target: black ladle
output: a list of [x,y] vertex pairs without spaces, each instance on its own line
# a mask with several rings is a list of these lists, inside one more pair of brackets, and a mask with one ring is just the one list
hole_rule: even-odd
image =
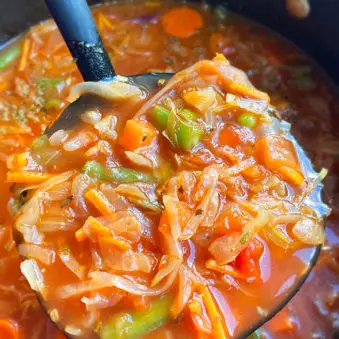
[[[60,31],[85,81],[111,81],[116,78],[116,74],[105,49],[95,24],[90,10],[85,0],[45,0],[48,7],[59,28]],[[269,320],[285,306],[293,297],[298,291],[305,281],[317,261],[320,252],[321,246],[312,248],[308,267],[290,289],[282,301],[278,303],[265,315],[256,322],[248,327],[238,338],[245,338]],[[81,113],[88,108],[95,106],[97,98],[88,95],[81,97],[66,108],[60,116],[45,132],[49,136],[56,131],[60,129],[71,129],[79,121]],[[174,75],[171,73],[148,73],[128,77],[129,81],[147,90],[151,91],[157,88],[159,80],[169,80]],[[43,298],[39,295],[39,299]],[[44,304],[44,300],[40,301]]]
[[[85,81],[112,81],[116,79],[117,75],[111,63],[107,52],[99,34],[86,0],[45,0],[46,3],[72,55],[76,62],[77,66]],[[98,106],[98,98],[91,95],[84,95],[67,107],[58,118],[43,132],[49,136],[58,130],[63,129],[72,129],[80,119],[81,114],[87,109],[93,108]],[[150,93],[157,88],[160,80],[162,80],[162,84],[173,76],[173,73],[145,73],[126,77],[129,83],[134,84]]]

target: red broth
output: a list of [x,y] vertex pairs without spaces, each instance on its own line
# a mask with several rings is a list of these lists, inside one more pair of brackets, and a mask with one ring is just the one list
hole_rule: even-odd
[[[336,139],[331,127],[335,92],[314,65],[293,46],[262,28],[230,14],[223,22],[216,25],[208,24],[221,19],[223,14],[220,10],[216,13],[207,8],[200,8],[204,25],[188,37],[174,38],[163,29],[162,15],[169,8],[153,2],[141,5],[117,5],[98,8],[95,13],[99,28],[117,71],[122,74],[140,73],[155,70],[177,71],[203,58],[210,58],[217,52],[225,54],[234,65],[245,70],[253,83],[270,94],[283,117],[293,122],[293,131],[303,145],[312,155],[317,166],[335,169]],[[0,155],[3,162],[1,172],[4,179],[6,172],[4,163],[11,154],[25,149],[34,136],[38,135],[65,104],[69,87],[81,80],[76,67],[53,24],[47,22],[33,28],[18,44],[21,48],[21,53],[9,66],[1,70],[0,107],[2,114]],[[283,312],[265,327],[275,337],[290,335],[308,338],[316,332],[329,336],[336,328],[337,313],[333,310],[337,305],[335,292],[338,278],[332,271],[338,270],[336,259],[336,238],[333,231],[329,231],[330,246],[323,251],[322,260],[302,291]],[[5,204],[2,208],[3,221],[2,236],[2,269],[0,273],[3,292],[0,309],[3,318],[17,322],[22,336],[26,338],[53,338],[58,334],[42,314],[42,310],[19,271],[19,261],[11,235],[11,222]],[[235,305],[230,296],[228,305],[223,305],[222,310],[234,314],[229,331],[236,330],[238,321],[236,311],[239,305]],[[287,265],[276,273],[288,280],[290,267],[296,268],[303,263],[296,257],[291,257],[291,266]],[[329,184],[325,192],[335,202],[335,170],[328,177]],[[301,301],[305,309],[309,310],[308,303],[314,304],[314,322],[310,324],[304,309],[300,307]],[[11,196],[9,184],[4,184],[2,190],[4,199],[8,200]],[[164,337],[167,328],[151,333],[150,338]],[[181,325],[171,325],[177,335],[186,333]],[[319,277],[328,276],[329,284],[319,286]],[[329,225],[335,225],[336,208],[333,204],[334,212]],[[317,292],[317,298],[309,300],[309,293]],[[275,294],[277,286],[273,284],[271,293]],[[249,300],[243,298],[244,310]],[[250,309],[245,317],[251,317]],[[32,320],[37,324],[31,327]],[[257,301],[251,300],[253,306]]]

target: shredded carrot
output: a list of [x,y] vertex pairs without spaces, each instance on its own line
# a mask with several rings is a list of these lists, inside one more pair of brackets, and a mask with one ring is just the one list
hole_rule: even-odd
[[91,217],[88,217],[85,223],[84,227],[88,229],[90,233],[97,235],[104,236],[111,236],[112,232],[111,234],[110,230],[106,227],[94,217],[90,216]]
[[78,242],[81,242],[87,239],[87,236],[85,232],[83,227],[82,227],[75,232],[75,237]]
[[114,212],[113,208],[108,200],[101,192],[96,189],[89,189],[85,194],[85,198],[92,203],[99,212],[103,215],[110,215]]
[[55,174],[50,174],[38,172],[31,172],[25,171],[21,172],[9,171],[7,174],[6,182],[24,183],[31,184],[38,184],[43,182],[55,176]]
[[90,216],[87,219],[83,228],[77,231],[78,235],[75,236],[78,241],[78,237],[81,240],[83,236],[86,236],[86,228],[90,234],[98,238],[102,242],[106,243],[110,246],[113,246],[123,251],[125,251],[131,248],[131,245],[126,241],[122,239],[115,237],[109,229],[99,221],[95,218]]
[[104,237],[100,240],[102,241],[123,251],[127,251],[127,250],[131,249],[131,245],[126,241],[122,239],[115,237]]
[[100,222],[95,218],[91,216],[89,216],[86,220],[85,224],[83,228],[88,230],[91,233],[96,235],[107,236],[111,235],[111,233],[107,227],[106,227]]
[[119,140],[119,144],[124,148],[128,150],[131,150],[151,144],[157,133],[156,129],[149,123],[145,121],[133,119],[132,120],[128,120],[123,131],[122,135]]
[[114,29],[114,27],[111,22],[103,13],[99,12],[97,15],[98,28],[100,32],[101,31],[105,28],[112,30]]
[[26,38],[23,44],[22,52],[18,67],[19,72],[20,71],[24,71],[26,67],[29,53],[31,46],[31,40],[30,38]]
[[256,99],[260,99],[265,100],[269,102],[270,100],[268,94],[259,90],[254,87],[248,86],[242,83],[236,82],[234,82],[229,84],[229,91],[235,94],[241,95]]
[[246,277],[239,272],[232,266],[227,264],[225,265],[218,265],[215,260],[211,259],[205,263],[206,268],[225,274],[229,275],[236,278],[246,279]]
[[223,316],[218,308],[210,291],[208,287],[206,286],[201,285],[200,288],[209,318],[210,318],[215,335],[215,339],[226,339],[227,337],[226,330],[222,322],[224,317]]
[[13,320],[9,319],[0,319],[0,338],[9,339],[19,339],[19,330],[18,326]]
[[279,168],[279,172],[280,172],[284,180],[285,180],[291,184],[296,186],[300,186],[304,181],[304,177],[297,171],[287,166],[283,166]]
[[7,89],[9,85],[7,84],[9,83],[4,81],[0,83],[0,93],[4,92],[6,89],[7,91]]
[[191,8],[185,7],[177,7],[179,8],[174,8],[165,13],[162,19],[162,24],[165,30],[169,35],[174,36],[178,38],[187,38],[193,35],[198,29],[202,27],[203,23],[202,16],[195,10]]

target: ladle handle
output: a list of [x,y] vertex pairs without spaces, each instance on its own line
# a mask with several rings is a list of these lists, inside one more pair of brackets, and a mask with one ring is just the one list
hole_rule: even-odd
[[107,80],[112,78],[116,75],[107,53],[104,47],[88,5],[86,0],[45,0],[50,12],[55,20],[64,39],[73,57],[75,58],[77,66],[81,73],[85,81],[94,81]]

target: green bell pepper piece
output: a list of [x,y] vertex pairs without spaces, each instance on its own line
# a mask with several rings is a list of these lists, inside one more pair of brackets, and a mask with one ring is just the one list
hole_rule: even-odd
[[108,325],[104,326],[99,335],[101,339],[137,339],[161,326],[169,320],[169,312],[172,301],[172,297],[164,297],[154,302],[145,312],[127,313],[122,313],[113,318],[113,319]]

